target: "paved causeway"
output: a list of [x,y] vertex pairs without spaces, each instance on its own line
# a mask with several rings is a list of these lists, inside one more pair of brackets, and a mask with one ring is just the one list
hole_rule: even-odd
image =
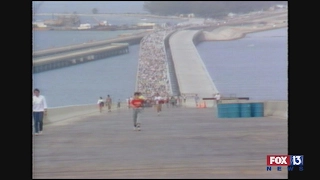
[[133,131],[132,113],[131,109],[114,110],[110,113],[105,111],[100,114],[97,108],[97,113],[81,117],[73,118],[44,126],[44,134],[33,137],[33,178],[65,178],[90,179],[99,178],[103,179],[114,178],[200,178],[273,178],[280,178],[287,179],[288,171],[266,171],[266,154],[287,154],[287,120],[270,117],[252,118],[217,118],[215,108],[170,108],[164,107],[162,113],[158,117],[154,108],[146,108],[141,116],[142,126],[142,131]]

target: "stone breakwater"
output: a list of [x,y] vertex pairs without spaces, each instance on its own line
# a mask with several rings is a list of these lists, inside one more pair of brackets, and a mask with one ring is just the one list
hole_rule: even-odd
[[270,27],[262,27],[254,26],[246,27],[242,27],[228,26],[220,27],[211,31],[203,31],[201,36],[199,37],[201,41],[216,41],[233,40],[238,39],[243,37],[248,33],[263,31],[270,30],[274,29],[287,27],[287,25],[280,25],[282,26]]
[[[241,20],[240,19],[238,25],[222,26],[212,30],[213,31],[203,31],[201,37],[200,35],[199,40],[204,41],[216,41],[231,40],[238,39],[243,37],[248,33],[263,31],[275,29],[288,27],[287,19],[288,19],[287,13],[283,14],[274,15],[269,17],[265,17],[254,19],[250,19],[243,21]],[[242,24],[241,25],[241,21],[244,23]]]

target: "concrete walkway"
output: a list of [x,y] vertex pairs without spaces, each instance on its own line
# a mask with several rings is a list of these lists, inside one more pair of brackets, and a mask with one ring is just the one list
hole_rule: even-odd
[[287,154],[287,119],[278,119],[270,117],[254,118],[217,118],[214,108],[164,108],[158,117],[154,108],[146,108],[142,115],[142,131],[133,131],[132,111],[127,109],[114,110],[110,113],[106,112],[93,114],[86,116],[74,118],[46,125],[43,134],[33,137],[33,178],[65,178],[90,179],[99,178],[103,179],[116,178],[198,178],[274,178],[287,178],[288,171],[266,171],[266,154]]
[[193,42],[193,37],[200,31],[196,30],[182,30],[175,33],[171,36],[169,41],[172,58],[174,65],[176,75],[179,86],[180,92],[182,94],[197,93],[199,97],[212,97],[212,95],[218,92],[218,91],[214,84],[212,79],[207,70],[205,65],[202,60]]

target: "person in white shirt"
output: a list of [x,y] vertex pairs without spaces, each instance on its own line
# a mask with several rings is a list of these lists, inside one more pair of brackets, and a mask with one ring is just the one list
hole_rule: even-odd
[[162,111],[162,100],[163,100],[161,96],[160,97],[159,93],[157,93],[154,99],[156,106],[156,110],[159,116],[161,109]]
[[130,107],[130,100],[131,102],[130,98],[129,96],[126,100],[128,110]]
[[216,104],[220,103],[220,101],[221,97],[219,93],[216,93],[215,96],[216,100]]
[[100,112],[101,113],[104,105],[104,101],[102,97],[101,96],[98,100],[97,104],[98,104]]
[[35,135],[38,135],[42,133],[43,129],[43,119],[44,115],[46,115],[47,110],[47,106],[45,98],[43,95],[40,95],[40,90],[36,88],[35,90],[34,88],[33,103],[33,115],[34,123]]

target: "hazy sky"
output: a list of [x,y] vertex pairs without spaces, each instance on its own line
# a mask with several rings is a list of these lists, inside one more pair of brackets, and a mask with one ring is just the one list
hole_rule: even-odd
[[146,12],[144,11],[143,10],[143,5],[144,1],[33,1],[33,7],[35,12],[36,10],[36,13],[71,13],[75,12],[80,13],[92,13],[92,8],[97,8],[99,13],[129,13]]

